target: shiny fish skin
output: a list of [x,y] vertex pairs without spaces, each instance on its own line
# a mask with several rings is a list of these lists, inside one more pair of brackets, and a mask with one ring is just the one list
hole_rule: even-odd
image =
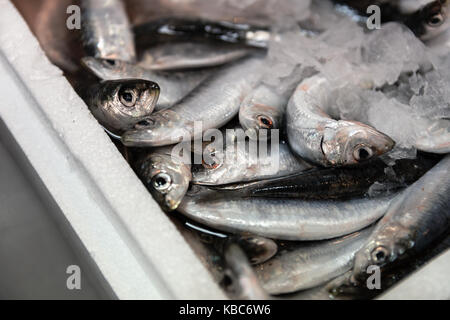
[[81,0],[82,15],[83,42],[87,55],[99,58],[108,59],[113,59],[131,62],[135,61],[136,57],[134,42],[134,37],[131,31],[127,15],[123,4],[121,0]]
[[185,225],[191,229],[193,229],[201,242],[208,244],[218,252],[223,253],[226,247],[231,243],[235,243],[240,246],[247,256],[251,264],[257,264],[262,263],[270,259],[277,253],[278,247],[275,241],[271,239],[247,233],[244,233],[235,235],[223,234],[194,224],[190,222],[186,222]]
[[355,164],[385,153],[391,150],[395,143],[387,136],[371,127],[355,121],[334,120],[326,113],[326,102],[319,99],[327,99],[328,83],[326,79],[320,76],[314,76],[305,80],[299,85],[289,101],[286,112],[288,141],[293,150],[301,157],[324,166],[337,166]]
[[240,199],[227,197],[210,191],[199,191],[196,185],[185,197],[178,208],[181,213],[193,220],[216,229],[235,233],[248,232],[269,238],[287,240],[317,240],[328,239],[348,234],[361,229],[379,219],[385,212],[393,196],[371,199],[353,199],[346,201],[323,200],[319,201],[306,201],[294,199],[278,199],[248,198]]
[[184,70],[201,68],[219,66],[241,58],[251,53],[248,49],[231,47],[228,45],[223,45],[204,43],[197,43],[183,42],[181,43],[163,43],[151,48],[144,53],[138,64],[141,68],[152,70]]
[[300,290],[309,289],[326,283],[334,278],[343,274],[351,269],[353,265],[353,259],[356,252],[362,247],[369,236],[371,228],[369,228],[344,237],[320,242],[292,244],[290,248],[283,249],[282,247],[275,257],[268,261],[255,267],[255,271],[262,284],[263,288],[271,294],[281,294],[294,292]]
[[378,265],[382,266],[389,264],[402,257],[422,251],[435,239],[444,233],[449,232],[450,224],[450,181],[449,177],[450,167],[450,155],[447,155],[434,167],[425,174],[422,178],[406,189],[404,193],[392,202],[385,215],[378,223],[375,229],[363,247],[357,254],[355,258],[354,275],[356,279],[364,278],[367,265]]
[[137,78],[157,82],[161,89],[159,98],[155,109],[158,110],[169,108],[178,102],[188,94],[211,74],[211,70],[202,71],[180,72],[159,72],[147,70],[132,64],[116,60],[97,59],[92,57],[86,57],[82,59],[82,64],[97,77],[103,80],[119,80],[125,78]]
[[[146,122],[136,124],[134,129],[126,132],[122,135],[122,141],[125,145],[141,147],[150,146],[160,146],[178,143],[183,140],[191,140],[200,138],[200,134],[209,129],[221,127],[233,118],[238,112],[242,99],[256,84],[259,79],[262,66],[261,59],[251,58],[239,61],[210,78],[199,86],[189,95],[170,109],[158,111],[147,118]],[[194,133],[194,122],[201,123],[202,131]]]
[[[215,185],[226,184],[236,182],[258,180],[266,178],[282,176],[310,169],[312,166],[294,155],[289,149],[286,143],[280,143],[278,150],[278,166],[273,166],[276,159],[276,155],[270,153],[270,146],[267,147],[267,156],[262,158],[250,155],[247,149],[240,148],[235,144],[225,147],[223,157],[226,157],[226,154],[232,154],[236,161],[225,160],[209,165],[207,163],[193,166],[193,184]],[[215,156],[219,158],[218,151],[214,150]],[[241,155],[236,154],[240,151]]]
[[446,119],[441,119],[432,122],[428,128],[422,132],[422,135],[417,138],[414,144],[414,146],[418,149],[426,152],[430,152],[440,154],[445,154],[450,153],[450,120]]
[[155,82],[144,80],[128,79],[113,81],[104,81],[88,87],[82,94],[86,103],[93,114],[100,123],[107,129],[114,133],[120,133],[129,128],[135,123],[152,113],[159,95],[159,87]]
[[197,40],[204,41],[208,39],[216,40],[224,42],[244,44],[255,47],[266,48],[271,33],[265,28],[258,28],[245,24],[235,24],[227,22],[217,22],[198,19],[169,18],[158,19],[134,27],[135,38],[137,44],[141,49],[146,48],[158,42],[166,40],[182,40],[187,39],[191,41]]
[[259,83],[242,102],[239,113],[239,120],[242,127],[246,130],[254,130],[257,134],[260,129],[282,129],[286,107],[292,93],[299,82],[303,79],[309,77],[316,72],[313,67],[308,68],[295,68],[290,76],[283,80],[283,89],[281,90],[263,82]]
[[182,159],[172,156],[172,147],[165,147],[152,150],[138,161],[136,165],[136,171],[139,177],[158,203],[167,211],[171,211],[176,209],[183,198],[189,187],[189,183],[191,179],[190,165],[183,163]]
[[232,273],[234,281],[233,286],[235,293],[239,299],[258,300],[264,300],[270,298],[261,286],[255,273],[243,251],[237,243],[231,243],[226,247],[224,254],[225,260]]
[[324,199],[342,199],[363,196],[370,192],[372,186],[376,183],[380,186],[379,192],[386,192],[401,188],[412,183],[418,179],[438,161],[434,156],[421,155],[419,159],[400,159],[392,167],[387,165],[379,158],[360,165],[334,168],[312,168],[308,171],[295,173],[284,176],[247,183],[237,183],[225,185],[216,185],[212,188],[217,191],[224,192],[231,196],[244,197],[290,198],[315,200]]

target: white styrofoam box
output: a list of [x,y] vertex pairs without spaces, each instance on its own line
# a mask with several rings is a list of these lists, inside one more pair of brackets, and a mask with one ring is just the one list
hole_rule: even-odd
[[408,277],[380,296],[379,299],[384,300],[419,300],[423,299],[428,300],[450,300],[450,277],[449,273],[450,269],[450,249],[448,249]]
[[119,299],[151,299],[166,298],[189,299],[218,299],[226,297],[172,223],[155,202],[65,78],[60,70],[49,62],[32,33],[14,6],[7,0],[0,0],[0,112],[0,116],[60,209],[65,218],[89,253],[102,275]]

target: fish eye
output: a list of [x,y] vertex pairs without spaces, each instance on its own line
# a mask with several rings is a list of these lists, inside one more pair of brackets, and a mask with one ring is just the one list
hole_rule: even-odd
[[148,118],[146,119],[144,119],[140,121],[135,124],[135,128],[149,127],[150,126],[154,124],[154,121],[152,119]]
[[257,118],[259,124],[261,128],[271,129],[273,126],[273,121],[268,117],[264,117],[266,116],[259,115]]
[[438,14],[432,15],[432,16],[428,18],[427,24],[432,27],[437,27],[441,25],[444,21],[444,16],[440,13],[436,13]]
[[380,246],[376,248],[371,252],[371,258],[373,262],[377,263],[381,263],[385,262],[389,255],[389,250],[382,246]]
[[111,59],[106,59],[105,62],[107,65],[114,66],[116,65],[116,61]]
[[125,88],[124,89],[120,89],[119,93],[119,97],[120,101],[124,106],[129,107],[133,107],[136,103],[136,94],[134,90],[133,89]]
[[373,152],[371,148],[368,147],[363,145],[359,145],[354,149],[353,156],[356,161],[364,161],[369,159],[373,156]]
[[171,178],[167,173],[161,172],[163,173],[159,173],[152,178],[152,185],[156,190],[161,191],[166,190],[171,186],[172,182]]

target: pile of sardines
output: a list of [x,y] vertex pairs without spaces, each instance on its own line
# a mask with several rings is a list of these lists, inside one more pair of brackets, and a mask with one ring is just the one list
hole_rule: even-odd
[[[83,0],[82,5],[82,42],[85,53],[81,63],[89,75],[78,90],[95,117],[108,133],[154,198],[169,215],[231,297],[255,299],[272,298],[313,299],[373,297],[413,270],[433,253],[448,247],[450,219],[450,123],[450,103],[442,88],[434,87],[436,77],[444,77],[439,66],[449,66],[449,41],[439,44],[434,41],[448,29],[449,0],[430,1],[411,12],[399,5],[405,1],[382,1],[380,26],[372,30],[367,27],[366,1],[290,1],[293,5],[302,3],[310,13],[300,21],[262,25],[177,17],[158,19],[132,26],[120,0]],[[392,36],[398,34],[406,40],[403,51],[394,52],[395,61],[383,69],[387,62],[376,59],[399,46]],[[374,267],[381,267],[381,290],[370,290],[366,282]],[[391,114],[381,107],[392,102]],[[424,51],[418,62],[412,52]],[[348,34],[339,32],[338,28],[348,28]]]

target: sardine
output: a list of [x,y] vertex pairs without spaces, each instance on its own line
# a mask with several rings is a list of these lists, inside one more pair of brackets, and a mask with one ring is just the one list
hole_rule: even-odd
[[145,51],[138,63],[142,68],[152,70],[183,70],[219,66],[241,58],[251,53],[250,50],[242,47],[238,48],[228,45],[224,45],[205,43],[198,43],[182,42],[180,43],[162,43]]
[[359,230],[379,219],[385,212],[394,195],[390,195],[373,199],[359,198],[343,201],[333,200],[305,201],[297,199],[276,199],[228,197],[221,193],[217,193],[197,185],[188,192],[177,210],[193,220],[216,229],[235,233],[248,232],[269,238],[287,240],[317,240],[328,239],[348,234]]
[[243,146],[233,142],[231,145],[226,145],[224,149],[220,150],[215,149],[210,151],[214,156],[211,162],[205,161],[200,165],[194,165],[192,169],[193,175],[193,183],[197,184],[214,185],[226,184],[236,182],[261,180],[259,179],[282,176],[310,169],[313,166],[299,158],[292,153],[286,143],[281,142],[276,150],[272,153],[271,145],[267,145],[267,152],[262,153],[260,149],[257,153],[249,152],[248,144],[251,143],[248,139]]
[[134,39],[125,9],[121,0],[81,0],[82,12],[83,42],[87,55],[98,58],[119,60],[131,62],[135,61],[136,57]]
[[227,234],[208,229],[194,224],[190,222],[185,222],[186,226],[196,231],[197,234],[203,243],[210,245],[210,247],[215,249],[219,253],[223,254],[227,246],[231,243],[235,243],[239,245],[245,253],[251,264],[260,264],[270,259],[277,253],[278,247],[275,241],[271,239],[247,233],[239,234]]
[[259,300],[264,299],[268,299],[269,297],[265,291],[261,286],[255,273],[243,251],[236,243],[230,243],[225,250],[225,259],[232,273],[234,281],[235,282],[233,287],[237,296],[241,299]]
[[254,27],[247,24],[235,24],[227,22],[216,22],[198,19],[168,18],[158,19],[134,27],[135,40],[139,48],[147,48],[156,43],[166,40],[187,40],[191,41],[198,40],[203,41],[209,39],[232,43],[237,43],[257,47],[265,48],[270,38],[270,33],[267,28],[258,27]]
[[121,61],[108,59],[98,59],[91,57],[86,57],[82,59],[82,64],[98,78],[104,80],[118,80],[126,78],[138,78],[156,82],[160,86],[161,90],[159,98],[156,106],[156,110],[166,109],[177,103],[203,81],[211,74],[211,70],[194,71],[186,72],[159,72],[147,70],[132,64]]
[[344,237],[326,241],[292,244],[284,249],[280,247],[280,250],[275,257],[268,261],[255,267],[255,272],[262,284],[263,288],[271,294],[279,294],[288,293],[311,288],[321,285],[346,272],[352,268],[355,253],[362,247],[369,236],[371,227]]
[[371,192],[376,182],[378,187],[377,193],[389,192],[413,183],[418,179],[438,161],[434,156],[419,155],[419,159],[400,159],[392,166],[388,166],[379,158],[360,165],[334,168],[317,168],[284,176],[246,183],[237,183],[222,185],[215,185],[212,189],[221,192],[226,192],[230,195],[241,197],[259,197],[309,199],[342,199],[363,196]]
[[[230,121],[238,112],[242,99],[256,84],[259,78],[262,66],[261,60],[254,58],[242,60],[213,76],[196,88],[197,89],[170,109],[158,111],[135,125],[135,128],[126,132],[122,136],[122,141],[125,145],[142,147],[147,146],[162,146],[201,138],[206,129],[218,128]],[[196,125],[201,128],[195,131]]]
[[167,211],[171,211],[176,209],[183,198],[189,187],[189,183],[192,177],[189,164],[187,164],[181,159],[172,154],[172,147],[163,147],[151,150],[147,154],[137,161],[136,167],[136,171],[139,177],[158,203]]
[[247,96],[242,103],[239,112],[239,120],[242,127],[246,130],[254,130],[257,134],[260,129],[282,129],[286,107],[292,93],[299,82],[303,79],[311,76],[315,72],[313,67],[305,68],[301,67],[295,67],[291,75],[281,80],[280,88],[276,88],[271,85],[267,84],[263,81],[256,86]]
[[128,79],[113,81],[105,81],[88,86],[86,90],[82,93],[85,101],[92,113],[102,126],[114,133],[120,133],[133,126],[133,124],[152,113],[159,95],[159,87],[155,82],[144,80]]
[[355,256],[354,277],[358,279],[364,278],[367,266],[372,265],[386,266],[401,258],[413,255],[426,249],[432,241],[444,233],[449,231],[450,225],[450,181],[449,177],[450,165],[450,156],[449,154],[415,183],[406,189],[404,193],[392,202],[387,211],[385,217],[381,219],[362,249]]
[[414,146],[418,149],[423,151],[441,154],[445,154],[450,153],[450,119],[438,119],[440,120],[430,121],[430,125],[426,128],[416,140]]
[[334,120],[326,113],[326,104],[323,100],[327,97],[327,80],[320,76],[314,76],[303,81],[298,87],[288,103],[286,116],[288,141],[293,150],[301,157],[324,166],[339,166],[359,163],[390,151],[395,143],[391,138],[371,127],[356,121]]

